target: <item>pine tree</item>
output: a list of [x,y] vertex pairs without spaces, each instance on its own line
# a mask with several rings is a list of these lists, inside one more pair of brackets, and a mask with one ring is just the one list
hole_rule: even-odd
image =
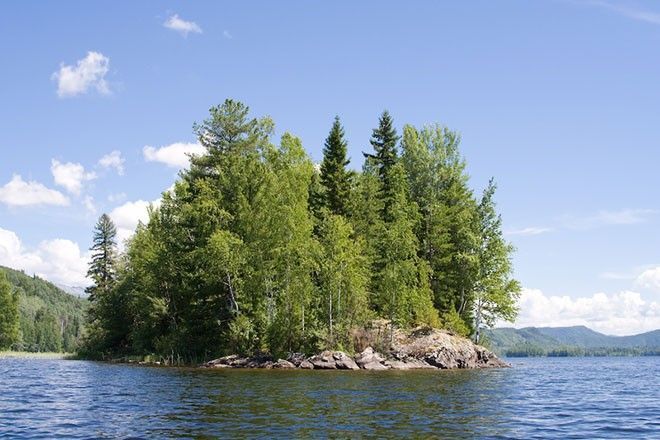
[[92,253],[87,276],[92,280],[94,284],[85,290],[90,295],[89,300],[93,303],[99,295],[107,294],[112,288],[116,280],[116,257],[117,253],[116,236],[117,232],[114,224],[108,215],[104,213],[100,217],[95,227],[93,238],[93,244],[90,250]]
[[372,156],[378,170],[378,174],[381,182],[381,199],[383,200],[382,217],[385,221],[391,220],[391,208],[395,195],[395,191],[392,173],[392,168],[397,162],[397,143],[399,138],[393,125],[393,121],[388,111],[386,109],[379,119],[379,127],[373,130],[372,137],[370,142],[376,153]]
[[8,281],[4,272],[0,269],[0,351],[9,348],[18,340],[19,330],[18,297],[12,293],[12,289]]
[[493,197],[496,190],[496,186],[492,178],[483,194],[482,198],[478,207],[480,235],[479,264],[479,270],[475,287],[475,342],[480,343],[480,329],[482,325],[492,327],[498,319],[512,322],[517,314],[517,302],[520,292],[520,284],[511,277],[513,269],[511,259],[513,246],[504,240],[501,229],[501,218],[496,212]]

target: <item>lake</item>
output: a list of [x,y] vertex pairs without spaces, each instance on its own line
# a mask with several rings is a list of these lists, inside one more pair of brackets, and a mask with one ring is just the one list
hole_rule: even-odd
[[585,358],[511,359],[512,369],[457,371],[382,372],[201,370],[129,366],[77,361],[39,359],[0,359],[0,436],[11,438],[161,438],[165,437],[186,438],[360,438],[371,437],[430,438],[660,438],[660,357],[625,358]]

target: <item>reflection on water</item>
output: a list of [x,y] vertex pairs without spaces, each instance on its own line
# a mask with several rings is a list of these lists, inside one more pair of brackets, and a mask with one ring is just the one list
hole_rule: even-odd
[[27,359],[0,359],[0,434],[11,438],[168,437],[243,437],[282,438],[335,437],[550,438],[582,437],[639,438],[660,437],[659,358],[515,359],[513,369],[473,371],[354,372],[208,370],[148,368],[74,361]]

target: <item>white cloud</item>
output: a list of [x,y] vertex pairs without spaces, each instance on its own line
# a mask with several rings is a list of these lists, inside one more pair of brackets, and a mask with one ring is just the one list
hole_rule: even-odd
[[526,228],[510,230],[504,232],[508,235],[512,235],[529,236],[538,235],[549,232],[553,231],[553,228],[543,227],[526,227]]
[[233,35],[227,30],[224,30],[223,33],[224,38],[229,39],[233,39]]
[[52,75],[52,79],[57,81],[58,86],[57,93],[59,97],[71,97],[86,93],[91,89],[95,89],[101,94],[105,95],[110,94],[110,89],[105,77],[109,70],[110,59],[99,52],[89,51],[84,59],[78,60],[76,66],[66,65],[62,63],[59,70]]
[[540,289],[526,289],[522,291],[519,303],[520,313],[515,325],[519,327],[565,326],[584,325],[592,329],[606,334],[617,335],[629,335],[654,330],[660,328],[660,304],[656,301],[645,301],[638,292],[624,291],[614,294],[597,293],[590,297],[572,298],[568,296],[546,296]]
[[586,2],[588,4],[604,8],[617,13],[628,18],[653,24],[660,25],[660,13],[653,12],[619,4],[616,4],[605,1],[597,0],[591,0]]
[[55,159],[51,159],[51,170],[55,183],[63,187],[72,194],[80,195],[84,182],[96,179],[97,175],[93,172],[86,172],[83,166],[78,163],[62,163]]
[[199,155],[205,152],[205,148],[198,143],[187,143],[179,142],[158,148],[150,146],[145,146],[143,149],[143,155],[146,161],[163,163],[171,167],[182,168],[189,166],[189,155]]
[[635,282],[637,286],[655,291],[660,293],[660,266],[648,269],[643,272],[636,278]]
[[118,175],[124,175],[124,166],[125,160],[122,156],[121,151],[115,150],[105,155],[98,161],[98,165],[103,168],[110,169],[115,169]]
[[83,200],[83,204],[89,214],[94,215],[97,213],[97,210],[93,197],[89,195],[87,195]]
[[563,225],[568,228],[581,230],[590,229],[602,226],[617,225],[630,225],[644,223],[648,221],[650,217],[658,213],[658,211],[653,209],[621,209],[623,210],[613,211],[602,210],[594,215],[583,217],[563,216],[562,221]]
[[52,282],[76,287],[89,285],[86,275],[89,256],[82,254],[77,243],[64,239],[43,240],[34,250],[25,248],[16,234],[12,231],[0,228],[0,264],[5,266],[24,271],[30,274],[35,274]]
[[132,236],[139,222],[147,223],[149,217],[148,212],[149,206],[158,207],[160,204],[160,199],[151,202],[143,200],[131,201],[117,207],[112,210],[109,215],[117,227],[117,238],[121,246],[123,242]]
[[190,33],[196,33],[201,34],[202,30],[200,26],[192,21],[187,21],[180,18],[178,14],[174,14],[166,20],[162,25],[167,28],[175,31],[179,33],[185,38]]
[[50,205],[69,206],[69,199],[57,190],[50,189],[39,183],[34,181],[24,181],[20,175],[13,175],[12,180],[0,188],[0,201],[10,206]]
[[126,193],[121,192],[123,193],[116,193],[108,195],[108,201],[112,203],[120,202],[126,199],[127,196]]

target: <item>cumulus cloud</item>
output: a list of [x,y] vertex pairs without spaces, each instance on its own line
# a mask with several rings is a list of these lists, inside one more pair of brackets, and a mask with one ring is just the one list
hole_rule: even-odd
[[63,187],[72,194],[80,195],[84,183],[96,179],[97,175],[93,172],[86,172],[82,164],[69,162],[67,163],[62,163],[55,159],[52,159],[51,164],[51,170],[55,183]]
[[30,274],[35,274],[52,282],[77,287],[83,287],[90,284],[86,277],[89,255],[81,253],[78,243],[61,238],[42,241],[36,248],[30,249],[25,247],[15,232],[0,228],[0,264],[5,266],[24,271]]
[[543,234],[549,232],[553,230],[552,228],[544,227],[525,227],[527,228],[509,230],[504,232],[508,235],[530,236]]
[[613,335],[629,335],[654,330],[660,328],[660,304],[656,301],[645,301],[639,292],[625,291],[609,295],[602,293],[597,293],[589,297],[572,298],[568,296],[547,296],[540,289],[526,289],[522,291],[519,303],[520,313],[515,323],[516,327],[568,326],[583,325],[600,332]]
[[167,28],[177,32],[183,36],[183,37],[187,37],[189,33],[196,33],[201,34],[202,30],[200,26],[196,23],[192,21],[187,21],[179,17],[178,14],[174,14],[167,19],[162,25]]
[[114,169],[120,176],[124,174],[124,166],[125,160],[122,156],[121,151],[115,150],[103,156],[98,162],[98,166],[107,169]]
[[183,168],[188,166],[190,155],[199,155],[204,153],[205,151],[204,147],[198,143],[188,143],[179,142],[158,148],[150,146],[145,146],[143,149],[143,155],[146,161],[151,162],[159,162],[175,168]]
[[14,175],[10,181],[0,188],[0,202],[4,203],[10,206],[52,205],[69,206],[69,199],[57,190],[51,189],[35,181],[24,181],[20,175]]
[[145,224],[148,220],[148,210],[149,206],[158,207],[160,204],[160,199],[151,202],[143,200],[131,201],[125,203],[113,209],[109,214],[117,228],[117,237],[120,244],[132,236],[140,221]]
[[644,271],[636,278],[635,282],[637,286],[655,291],[660,293],[660,266],[648,269]]
[[105,77],[109,70],[110,59],[99,52],[89,51],[84,59],[78,60],[75,66],[69,65],[62,63],[59,70],[52,75],[52,79],[56,81],[58,86],[57,93],[59,97],[71,97],[87,93],[91,89],[96,89],[98,93],[106,95],[110,93],[110,89]]

